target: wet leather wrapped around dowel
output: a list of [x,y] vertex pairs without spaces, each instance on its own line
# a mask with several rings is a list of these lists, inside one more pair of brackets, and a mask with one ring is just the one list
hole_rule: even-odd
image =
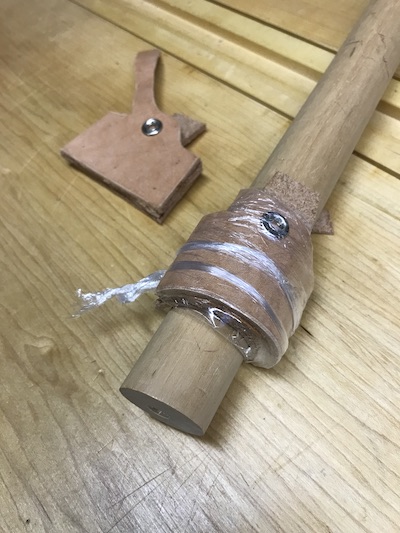
[[[312,224],[301,214],[276,197],[271,190],[248,189],[241,191],[232,206],[226,211],[204,216],[162,279],[157,290],[159,303],[172,307],[186,307],[199,311],[219,331],[238,347],[247,362],[267,368],[274,366],[281,358],[288,346],[288,340],[299,324],[302,313],[313,288],[312,245],[310,236]],[[281,238],[272,235],[263,225],[263,215],[271,212],[278,213],[286,218],[289,228],[287,235]]]

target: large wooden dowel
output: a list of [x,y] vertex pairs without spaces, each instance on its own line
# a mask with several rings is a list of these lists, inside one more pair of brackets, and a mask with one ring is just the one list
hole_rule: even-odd
[[169,425],[191,434],[199,436],[203,435],[242,363],[242,355],[226,339],[211,330],[205,319],[197,313],[180,308],[171,310],[153,337],[130,374],[120,389],[124,396],[147,412],[153,417]]
[[386,88],[400,61],[400,0],[376,0],[371,3],[355,26],[298,114],[253,183],[253,187],[264,188],[277,170],[282,172],[319,193],[320,197],[319,212],[323,208]]
[[[322,209],[353,151],[360,136],[400,61],[400,0],[375,0],[368,7],[294,121],[253,183],[253,187],[264,188],[272,177],[278,171],[303,184],[319,195],[319,211]],[[183,431],[199,435],[204,433],[240,365],[240,357],[238,351],[209,326],[202,317],[189,310],[170,312],[123,384],[121,391],[129,399],[160,420]]]

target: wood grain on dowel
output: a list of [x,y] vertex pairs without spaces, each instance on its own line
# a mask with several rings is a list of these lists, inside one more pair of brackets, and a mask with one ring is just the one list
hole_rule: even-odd
[[320,194],[320,210],[323,208],[354,149],[362,133],[400,62],[400,3],[396,0],[377,0],[372,2],[349,35],[330,65],[255,180],[252,186],[263,188],[277,171],[283,172]]
[[[319,194],[319,212],[323,208],[365,127],[400,61],[400,3],[396,0],[376,0],[369,5],[290,127],[253,183],[253,187],[263,188],[277,172],[282,172]],[[205,432],[240,364],[237,350],[211,329],[204,319],[192,311],[170,312],[153,339],[123,384],[121,390],[126,397],[160,420],[177,428],[197,435]]]

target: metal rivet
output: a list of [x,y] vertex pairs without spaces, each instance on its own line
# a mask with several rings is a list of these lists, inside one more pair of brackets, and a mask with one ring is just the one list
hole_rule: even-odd
[[279,239],[284,237],[288,234],[289,230],[289,224],[285,217],[279,213],[271,211],[266,213],[262,215],[261,221],[264,227],[270,234]]
[[160,133],[163,127],[162,123],[159,119],[155,118],[149,118],[143,123],[142,128],[142,132],[147,136],[152,136],[156,135]]

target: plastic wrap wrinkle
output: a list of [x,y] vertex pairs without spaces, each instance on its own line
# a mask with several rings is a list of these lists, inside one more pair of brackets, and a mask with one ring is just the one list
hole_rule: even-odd
[[176,262],[172,265],[171,270],[197,270],[206,272],[217,278],[228,281],[232,284],[249,294],[256,302],[262,306],[271,318],[283,338],[285,333],[281,322],[265,298],[251,285],[244,280],[219,267],[194,261],[183,261],[181,262]]
[[[189,309],[196,312],[202,316],[217,333],[221,335],[237,348],[246,363],[250,363],[257,366],[265,366],[265,350],[270,348],[259,335],[254,335],[254,331],[245,324],[239,317],[224,310],[219,307],[213,307],[213,303],[209,300],[191,297],[190,298],[182,297],[180,298],[165,299],[158,302],[160,306],[169,308],[174,307],[181,307]],[[273,338],[272,331],[269,338]]]
[[[181,249],[180,252],[203,249],[210,250],[228,255],[233,255],[244,263],[254,266],[259,269],[270,273],[278,282],[285,296],[292,307],[295,305],[295,297],[296,299],[295,289],[272,260],[264,253],[258,249],[250,248],[250,246],[240,245],[231,243],[199,241],[195,241],[186,243]],[[242,237],[241,234],[237,234],[236,237]]]
[[244,229],[241,231],[231,233],[232,237],[246,243],[246,247],[251,248],[267,259],[268,265],[264,262],[262,267],[271,268],[271,273],[279,283],[290,303],[293,313],[293,328],[291,334],[298,327],[304,307],[309,297],[309,292],[300,280],[300,275],[294,284],[293,278],[290,282],[284,275],[280,267],[267,255],[254,246],[250,239],[246,239],[244,232],[250,227],[259,227],[261,234],[271,243],[278,242],[281,247],[285,249],[292,244],[291,239],[293,232],[292,230],[287,237],[281,241],[272,236],[268,235],[263,227],[260,218],[261,211],[277,211],[286,216],[290,221],[291,230],[296,229],[304,225],[303,220],[296,213],[287,210],[280,200],[270,195],[266,196],[266,191],[253,189],[240,192],[237,199],[228,210],[231,215],[228,220],[232,225]]

